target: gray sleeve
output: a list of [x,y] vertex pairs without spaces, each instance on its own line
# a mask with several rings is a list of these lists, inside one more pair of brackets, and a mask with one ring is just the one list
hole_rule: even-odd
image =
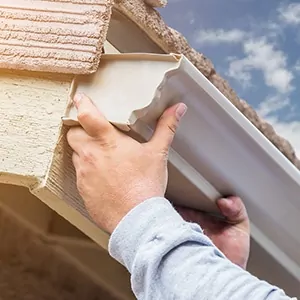
[[139,205],[125,216],[113,233],[110,239],[109,248],[110,254],[128,269],[131,274],[131,280],[132,288],[137,298],[141,300],[166,300],[170,299],[183,300],[197,299],[214,300],[286,300],[291,299],[280,289],[256,278],[249,273],[227,260],[224,256],[203,233],[200,227],[196,224],[185,222],[165,198],[152,198]]

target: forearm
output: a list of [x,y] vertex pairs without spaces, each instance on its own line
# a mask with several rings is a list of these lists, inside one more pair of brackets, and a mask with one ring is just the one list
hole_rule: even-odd
[[135,294],[139,300],[180,299],[187,300],[192,299],[235,300],[245,299],[266,300],[284,300],[290,299],[279,289],[259,280],[242,269],[228,261],[223,255],[202,232],[201,228],[197,225],[185,222],[165,199],[161,198],[146,200],[130,212],[121,222],[112,235],[110,242],[110,254],[125,266],[131,274],[132,287]]

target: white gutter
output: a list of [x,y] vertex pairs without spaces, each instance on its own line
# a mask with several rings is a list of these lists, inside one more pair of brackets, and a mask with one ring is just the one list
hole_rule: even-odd
[[[217,211],[214,202],[220,195],[239,195],[244,200],[253,226],[252,235],[272,256],[300,281],[300,199],[300,173],[269,140],[242,115],[229,100],[224,97],[183,55],[127,54],[109,54],[102,57],[99,70],[94,76],[76,77],[73,87],[87,93],[109,120],[121,129],[133,131],[143,138],[148,140],[157,119],[165,108],[180,101],[186,103],[189,109],[182,121],[174,141],[170,155],[170,171],[168,195],[176,203],[210,211]],[[64,122],[68,125],[77,124],[76,111],[70,102]]]

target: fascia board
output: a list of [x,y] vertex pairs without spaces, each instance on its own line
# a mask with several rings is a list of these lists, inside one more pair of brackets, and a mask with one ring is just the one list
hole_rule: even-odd
[[[170,157],[169,197],[177,204],[211,211],[215,211],[214,201],[221,195],[235,194],[242,197],[247,207],[250,219],[255,229],[252,233],[253,237],[300,281],[300,237],[298,228],[300,224],[300,173],[269,140],[242,115],[229,100],[224,97],[183,55],[125,54],[104,55],[97,73],[90,78],[84,77],[75,79],[73,92],[77,89],[87,93],[108,119],[121,129],[133,131],[146,140],[150,137],[157,119],[166,107],[181,101],[187,104],[188,110],[180,125],[172,146]],[[76,113],[71,103],[67,111],[65,121],[68,125],[76,124]],[[118,109],[126,113],[118,120],[115,113]]]

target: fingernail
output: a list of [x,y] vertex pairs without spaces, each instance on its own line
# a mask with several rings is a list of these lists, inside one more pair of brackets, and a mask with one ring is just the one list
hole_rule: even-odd
[[73,99],[73,101],[75,105],[76,106],[77,106],[79,102],[83,99],[83,93],[79,93],[81,92],[77,93],[76,93]]
[[229,204],[233,203],[232,199],[230,198],[221,198],[220,200],[227,202]]
[[180,103],[176,109],[175,114],[176,112],[176,116],[178,120],[178,121],[184,116],[187,110],[187,106],[185,104],[181,103]]

